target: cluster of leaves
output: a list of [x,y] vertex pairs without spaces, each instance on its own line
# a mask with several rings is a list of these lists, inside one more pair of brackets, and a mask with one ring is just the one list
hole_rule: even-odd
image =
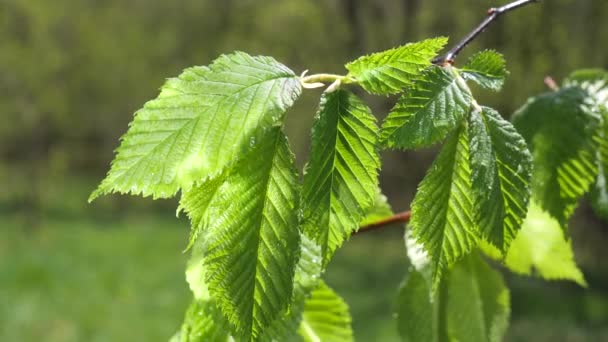
[[[158,97],[138,111],[122,141],[107,177],[90,198],[114,192],[165,198],[181,193],[179,210],[187,212],[192,226],[189,247],[193,255],[186,274],[195,298],[174,341],[275,340],[352,341],[348,306],[320,278],[336,250],[364,223],[390,211],[378,187],[381,148],[415,149],[443,142],[443,148],[422,183],[414,200],[408,242],[413,267],[400,295],[399,318],[403,339],[432,340],[475,336],[480,341],[500,339],[508,322],[509,294],[499,274],[481,258],[477,247],[503,261],[515,271],[528,272],[531,265],[545,271],[547,257],[539,256],[536,223],[545,210],[562,224],[571,213],[575,202],[596,177],[598,206],[606,210],[606,175],[598,176],[599,164],[606,161],[606,147],[595,153],[607,131],[600,131],[599,94],[574,106],[581,114],[565,125],[581,127],[580,137],[571,135],[557,154],[547,147],[562,138],[548,135],[563,132],[537,123],[566,95],[568,99],[593,93],[596,79],[586,74],[571,77],[574,89],[536,98],[518,113],[516,124],[521,123],[523,136],[492,108],[482,107],[474,100],[468,81],[499,91],[507,74],[503,57],[492,50],[477,54],[461,69],[448,65],[431,65],[430,61],[448,41],[439,37],[366,56],[347,64],[348,75],[339,77],[322,95],[313,127],[310,159],[301,176],[283,129],[285,114],[307,85],[305,79],[270,57],[253,57],[241,52],[221,56],[208,67],[194,67],[167,81]],[[354,83],[373,95],[402,94],[380,129],[368,106],[346,87]],[[573,173],[583,168],[588,180],[573,179]],[[525,222],[531,196],[538,204]],[[533,160],[525,140],[533,146],[535,171],[533,175]],[[569,247],[561,235],[553,239]],[[551,273],[548,277],[573,275]]]

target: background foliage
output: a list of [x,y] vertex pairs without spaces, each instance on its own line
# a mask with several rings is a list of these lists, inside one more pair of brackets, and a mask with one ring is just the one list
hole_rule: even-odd
[[[241,50],[254,54],[272,55],[296,71],[341,72],[343,62],[362,54],[429,37],[444,35],[456,40],[478,22],[486,8],[503,2],[479,0],[401,0],[222,0],[142,1],[6,0],[0,4],[0,108],[3,120],[0,132],[0,340],[38,340],[43,336],[52,341],[129,339],[134,329],[146,340],[166,340],[180,320],[189,297],[183,278],[184,255],[178,252],[187,244],[187,220],[169,221],[175,203],[120,197],[102,199],[87,207],[85,199],[107,170],[107,164],[132,114],[145,100],[155,97],[164,79],[191,65],[206,65],[220,53]],[[571,70],[582,67],[608,67],[608,48],[599,43],[608,41],[608,24],[600,18],[608,11],[606,0],[547,0],[501,19],[459,58],[461,62],[479,48],[493,48],[505,54],[511,74],[500,95],[478,91],[480,102],[510,114],[529,96],[544,90],[543,77],[549,75],[562,80]],[[575,341],[608,338],[608,268],[605,261],[608,232],[583,204],[571,224],[575,251],[590,287],[585,293],[573,284],[549,283],[513,276],[506,278],[512,290],[513,320],[509,334],[510,340],[562,338]],[[370,338],[382,329],[393,332],[390,302],[403,272],[401,229],[353,239],[330,266],[327,282],[351,304],[357,338]],[[395,210],[406,209],[436,150],[419,152],[385,153],[381,183]],[[295,107],[286,127],[300,167],[310,148],[308,141],[318,94],[310,91]],[[375,113],[387,113],[397,99],[369,98]]]

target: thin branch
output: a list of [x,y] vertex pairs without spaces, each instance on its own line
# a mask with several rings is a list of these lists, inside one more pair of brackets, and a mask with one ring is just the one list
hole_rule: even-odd
[[433,64],[440,65],[453,64],[456,57],[464,48],[474,40],[493,22],[501,16],[501,15],[516,9],[533,3],[539,2],[541,0],[518,0],[498,8],[492,8],[488,10],[488,16],[472,31],[466,36],[448,52],[445,55],[437,57],[431,61]]
[[411,211],[406,211],[404,212],[398,213],[391,216],[361,227],[359,229],[355,234],[376,230],[380,229],[388,225],[396,223],[408,223],[411,217]]

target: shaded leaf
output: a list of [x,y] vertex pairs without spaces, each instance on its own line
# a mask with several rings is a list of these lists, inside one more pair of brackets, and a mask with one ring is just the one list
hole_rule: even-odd
[[397,306],[396,317],[398,329],[402,341],[409,342],[416,342],[420,341],[433,342],[439,342],[439,297],[432,300],[431,293],[431,286],[420,272],[413,268],[408,271],[408,276],[401,286],[397,300]]
[[587,192],[598,174],[596,159],[596,152],[599,147],[599,127],[601,123],[601,116],[591,104],[587,92],[577,87],[571,87],[555,92],[544,94],[531,99],[526,105],[515,113],[514,123],[518,130],[526,140],[533,154],[532,197],[564,226],[576,207],[580,197]]
[[501,342],[507,329],[510,313],[510,294],[499,272],[493,270],[477,253],[473,253],[455,265],[449,276],[447,311],[449,336],[456,341],[487,342]]
[[603,122],[599,132],[599,149],[596,154],[598,169],[598,176],[590,194],[592,207],[598,216],[608,221],[608,72],[600,69],[589,69],[576,71],[565,80],[565,86],[578,86],[585,90],[594,100],[595,104],[599,107],[602,114]]
[[376,198],[380,160],[376,149],[377,131],[375,120],[367,106],[353,94],[345,90],[339,89],[333,92],[326,93],[322,97],[320,107],[313,126],[311,159],[305,170],[303,193],[304,219],[304,231],[322,247],[324,264],[328,262],[336,249],[357,229],[366,209],[371,206]]
[[347,64],[346,67],[349,71],[348,77],[355,78],[364,89],[369,92],[375,94],[394,94],[400,92],[413,81],[418,74],[427,67],[431,65],[431,59],[437,55],[447,42],[447,38],[443,37],[429,39],[361,57],[353,62]]
[[299,95],[301,90],[299,79],[291,70],[269,57],[254,57],[241,52],[219,57],[208,67],[195,67],[187,69],[177,78],[169,79],[163,87],[159,97],[145,104],[137,113],[127,132],[121,139],[121,143],[108,174],[89,200],[111,192],[151,195],[155,198],[172,196],[181,188],[188,189],[193,183],[209,177],[213,177],[235,162],[243,151],[250,149],[250,144],[264,134],[264,130],[280,122],[284,113]]
[[231,340],[228,326],[217,308],[212,301],[201,301],[195,300],[191,304],[186,313],[181,329],[169,342],[227,342]]
[[450,67],[432,67],[425,71],[399,100],[386,119],[382,128],[381,141],[389,147],[402,149],[426,147],[442,140],[455,128],[468,112],[473,100],[469,87]]

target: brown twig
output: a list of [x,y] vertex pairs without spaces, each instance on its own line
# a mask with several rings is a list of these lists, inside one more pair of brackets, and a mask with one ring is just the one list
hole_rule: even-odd
[[403,211],[405,212],[398,213],[391,216],[361,227],[359,229],[355,234],[371,231],[375,230],[380,229],[388,225],[395,223],[408,223],[411,217],[411,211]]
[[472,31],[466,36],[448,52],[445,55],[437,57],[431,61],[433,64],[440,65],[453,64],[456,57],[464,48],[474,40],[493,22],[503,14],[521,7],[540,1],[541,0],[518,0],[498,8],[491,8],[488,12],[488,16]]

